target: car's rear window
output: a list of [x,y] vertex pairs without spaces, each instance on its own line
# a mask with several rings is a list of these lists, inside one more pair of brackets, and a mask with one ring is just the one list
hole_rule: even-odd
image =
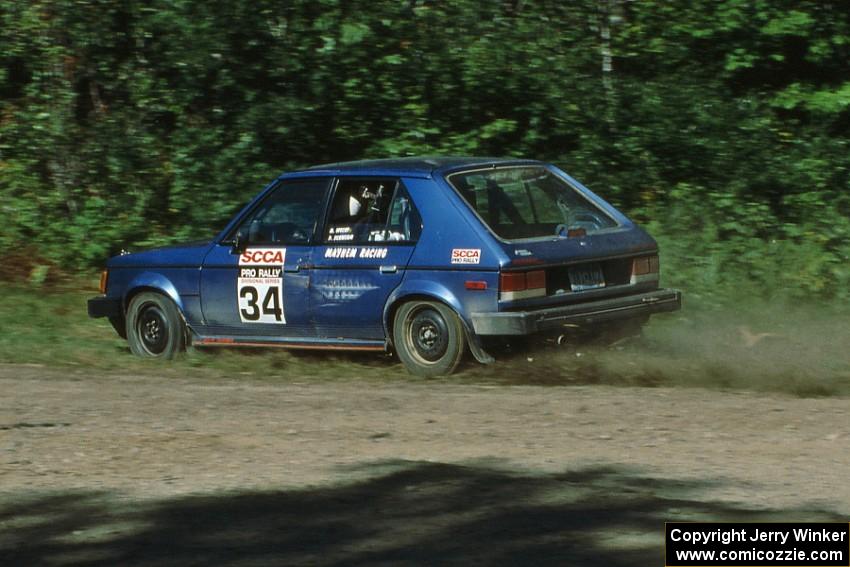
[[506,240],[526,239],[560,235],[565,237],[570,229],[582,229],[590,233],[617,226],[616,222],[598,207],[566,182],[542,166],[518,166],[463,172],[450,175],[447,179],[492,231],[499,237]]

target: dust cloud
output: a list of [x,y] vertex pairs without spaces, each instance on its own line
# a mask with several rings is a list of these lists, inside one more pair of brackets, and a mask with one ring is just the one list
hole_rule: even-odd
[[[645,326],[641,335],[606,344],[602,341],[572,341],[564,346],[556,346],[554,341],[515,350],[487,373],[497,380],[515,383],[563,384],[568,383],[599,383],[642,386],[685,386],[783,392],[806,397],[850,394],[850,315],[823,307],[768,303],[741,308],[686,308],[678,314],[657,316]],[[472,370],[475,375],[485,372]]]

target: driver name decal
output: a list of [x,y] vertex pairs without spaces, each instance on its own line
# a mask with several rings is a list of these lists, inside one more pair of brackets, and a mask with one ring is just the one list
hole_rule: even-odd
[[285,259],[286,250],[279,248],[255,248],[246,250],[240,255],[237,285],[237,299],[240,318],[243,323],[261,323],[286,324],[283,309],[283,284],[281,274]]

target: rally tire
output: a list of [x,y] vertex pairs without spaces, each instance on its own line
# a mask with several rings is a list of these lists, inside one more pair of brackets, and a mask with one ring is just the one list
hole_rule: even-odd
[[455,370],[464,355],[466,343],[464,328],[457,314],[450,308],[442,303],[426,301],[411,301],[404,304],[396,311],[393,322],[393,342],[396,354],[411,374],[422,377],[431,377],[449,375]]
[[128,307],[126,317],[126,331],[128,343],[131,351],[138,356],[146,358],[155,358],[170,359],[185,349],[185,341],[186,331],[183,319],[176,305],[168,298],[162,294],[151,292],[143,292],[132,298]]

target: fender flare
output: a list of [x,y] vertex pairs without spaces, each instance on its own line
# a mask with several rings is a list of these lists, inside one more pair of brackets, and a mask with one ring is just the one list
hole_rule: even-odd
[[185,319],[183,302],[174,284],[167,278],[161,274],[153,272],[143,272],[132,279],[127,288],[122,300],[125,313],[129,304],[129,300],[135,295],[146,290],[160,293],[166,296],[174,302],[178,309],[181,315]]

